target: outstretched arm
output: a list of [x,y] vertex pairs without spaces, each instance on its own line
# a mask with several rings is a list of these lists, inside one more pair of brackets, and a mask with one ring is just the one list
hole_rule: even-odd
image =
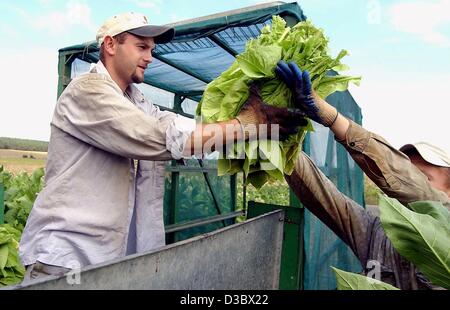
[[407,156],[390,145],[384,138],[366,130],[359,125],[350,120],[345,119],[348,123],[347,129],[344,135],[342,136],[335,132],[336,140],[343,145],[355,161],[372,181],[385,193],[390,197],[398,199],[402,204],[406,205],[411,202],[429,200],[436,201],[440,201],[448,208],[450,208],[450,199],[445,193],[434,188],[423,173],[413,164]]
[[183,154],[187,156],[206,153],[216,150],[223,150],[223,146],[238,141],[269,138],[273,140],[278,140],[282,141],[286,139],[291,135],[297,132],[300,126],[304,126],[308,123],[300,111],[292,110],[271,106],[263,102],[260,94],[260,90],[256,83],[250,86],[250,96],[234,120],[227,121],[210,124],[198,124],[188,139]]
[[325,224],[349,246],[357,256],[364,267],[368,259],[370,242],[372,237],[372,233],[377,231],[379,223],[377,217],[368,212],[354,201],[340,192],[336,187],[318,168],[305,153],[300,153],[295,163],[295,168],[293,173],[289,176],[285,176],[289,185],[306,208],[309,210]]
[[355,123],[341,115],[336,109],[321,98],[312,90],[308,71],[301,71],[294,62],[288,64],[280,62],[277,68],[277,73],[291,88],[296,99],[296,104],[308,117],[325,126],[330,128],[338,141],[344,146],[355,161],[372,181],[385,193],[390,197],[398,199],[402,204],[406,205],[411,202],[425,200],[441,201],[446,207],[450,209],[450,200],[445,193],[434,188],[423,173],[415,166],[411,162],[407,156],[394,148],[383,138],[364,129]]

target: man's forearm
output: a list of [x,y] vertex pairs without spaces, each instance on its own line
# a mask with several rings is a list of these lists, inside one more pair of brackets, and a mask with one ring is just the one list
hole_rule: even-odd
[[[342,140],[345,139],[346,134],[349,127],[349,121],[344,116],[339,113],[338,113],[337,117],[334,121],[330,128],[338,140]],[[329,110],[331,111],[327,114],[332,114],[336,112],[336,109],[331,106],[330,104],[316,94],[315,93],[313,94],[316,105],[327,111]],[[330,112],[333,111],[335,112]]]
[[224,146],[239,140],[244,140],[244,136],[241,125],[238,120],[234,119],[233,120],[220,122],[211,124],[198,124],[187,141],[184,153],[185,156],[198,155],[215,151],[216,150],[223,151]]
[[349,127],[349,122],[347,118],[340,114],[338,114],[337,118],[333,125],[330,128],[338,140],[344,140]]

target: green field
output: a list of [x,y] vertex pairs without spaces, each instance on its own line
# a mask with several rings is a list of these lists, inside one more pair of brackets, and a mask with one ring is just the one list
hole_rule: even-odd
[[31,173],[37,168],[44,167],[47,159],[47,152],[24,151],[18,150],[0,149],[0,166],[4,166],[5,170],[12,172],[13,174],[17,174],[22,172],[26,172]]

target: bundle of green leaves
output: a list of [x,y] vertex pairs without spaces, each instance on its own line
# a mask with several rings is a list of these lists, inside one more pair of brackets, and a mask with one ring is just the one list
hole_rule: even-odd
[[[207,86],[197,110],[197,114],[201,116],[203,122],[208,123],[233,119],[237,115],[249,96],[249,85],[254,81],[260,81],[262,98],[265,103],[279,107],[294,107],[291,90],[275,75],[276,64],[281,60],[288,62],[293,61],[302,69],[310,72],[313,87],[320,97],[325,98],[336,91],[343,91],[347,89],[350,81],[359,84],[360,78],[338,75],[329,75],[333,71],[337,72],[349,69],[340,62],[343,57],[347,55],[347,51],[342,50],[335,59],[328,55],[328,41],[322,30],[317,28],[309,21],[301,22],[291,28],[287,26],[285,20],[278,16],[273,16],[272,27],[267,26],[263,28],[259,37],[247,43],[245,51],[239,55],[233,65]],[[219,175],[233,174],[243,170],[248,182],[259,188],[271,179],[283,180],[285,174],[291,175],[295,160],[301,150],[301,144],[307,131],[312,130],[311,122],[286,141],[282,142],[262,140],[234,146],[224,159],[219,160]],[[245,160],[241,155],[245,151]]]

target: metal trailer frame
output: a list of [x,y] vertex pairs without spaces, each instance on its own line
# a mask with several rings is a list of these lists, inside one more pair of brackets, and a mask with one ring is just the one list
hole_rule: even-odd
[[188,290],[274,290],[279,288],[279,282],[281,249],[283,241],[283,229],[284,211],[278,210],[250,220],[190,239],[166,246],[160,249],[146,253],[134,255],[96,265],[85,267],[78,271],[74,270],[65,275],[57,276],[49,276],[5,289],[11,290],[22,289],[27,290],[60,289],[67,290],[81,290],[148,289],[159,290],[163,289]]

